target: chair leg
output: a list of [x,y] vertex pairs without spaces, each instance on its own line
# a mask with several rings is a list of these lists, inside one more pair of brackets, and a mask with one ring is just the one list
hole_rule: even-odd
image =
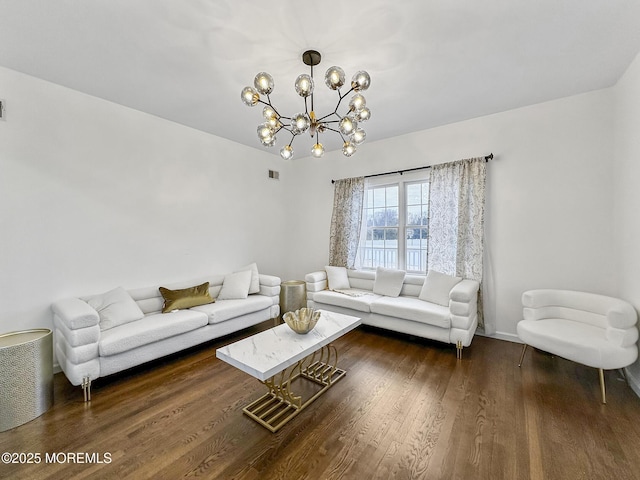
[[605,383],[603,369],[599,368],[600,389],[601,387],[602,403],[606,405],[606,396]]
[[624,368],[620,368],[622,369],[619,369],[621,373],[623,378],[627,384],[628,385],[629,385],[629,381]]
[[458,360],[461,360],[462,358],[463,346],[462,341],[458,340],[456,344],[456,356]]
[[524,344],[523,347],[520,358],[518,365],[520,368],[523,361],[526,352],[527,346],[527,344]]

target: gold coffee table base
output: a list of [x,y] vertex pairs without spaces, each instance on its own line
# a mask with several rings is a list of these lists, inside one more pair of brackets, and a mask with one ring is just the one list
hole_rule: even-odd
[[[264,395],[244,408],[243,412],[251,418],[272,432],[275,433],[332,386],[345,375],[346,371],[337,367],[338,355],[335,347],[329,344],[279,373],[263,382],[267,387],[269,391]],[[307,382],[311,382],[317,391],[311,393],[310,397],[303,401],[303,395],[295,395],[291,388],[294,380],[303,380]]]

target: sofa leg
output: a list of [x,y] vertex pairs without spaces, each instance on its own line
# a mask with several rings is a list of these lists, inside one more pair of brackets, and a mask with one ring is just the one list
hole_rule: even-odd
[[456,356],[458,360],[461,360],[462,359],[463,347],[462,341],[458,340],[456,344]]
[[603,369],[601,368],[599,369],[600,389],[601,387],[602,403],[606,405],[606,398],[605,383]]
[[91,401],[91,379],[88,377],[84,377],[81,385],[83,390],[84,397],[84,401],[87,402]]
[[523,347],[518,365],[518,367],[521,367],[522,363],[523,362],[527,347],[527,344],[524,344]]

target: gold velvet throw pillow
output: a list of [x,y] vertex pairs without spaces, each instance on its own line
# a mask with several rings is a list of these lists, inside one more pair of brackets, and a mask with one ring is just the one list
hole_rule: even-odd
[[167,313],[179,309],[185,309],[196,306],[212,303],[215,301],[211,296],[209,292],[209,281],[200,285],[183,289],[175,290],[171,290],[164,287],[159,287],[159,291],[164,299],[163,313]]

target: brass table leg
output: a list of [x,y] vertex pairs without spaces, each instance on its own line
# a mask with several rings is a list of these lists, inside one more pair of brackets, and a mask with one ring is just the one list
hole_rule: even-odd
[[[269,391],[264,395],[244,408],[243,412],[251,418],[272,432],[276,432],[325,392],[346,374],[346,371],[337,367],[338,355],[336,348],[332,345],[328,345],[263,382]],[[301,395],[294,394],[291,388],[292,382],[297,379],[312,382],[323,387],[309,398],[304,401]]]

